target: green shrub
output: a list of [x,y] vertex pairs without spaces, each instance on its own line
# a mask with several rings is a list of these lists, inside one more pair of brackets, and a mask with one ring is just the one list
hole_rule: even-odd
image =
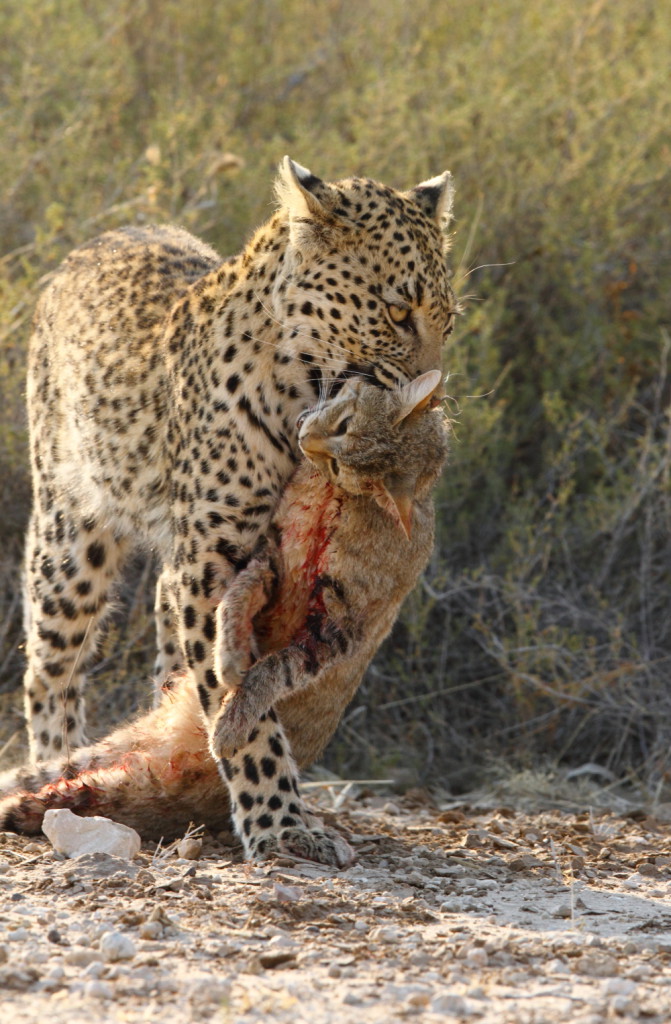
[[[668,59],[671,23],[659,4],[629,0],[550,6],[534,0],[465,4],[371,0],[202,3],[186,9],[174,0],[66,0],[62,3],[8,0],[0,17],[0,116],[5,144],[0,150],[0,536],[5,556],[3,681],[9,689],[19,684],[17,563],[29,502],[22,382],[30,315],[42,278],[73,245],[106,228],[131,221],[177,220],[228,253],[269,213],[273,169],[285,151],[329,179],[360,172],[404,187],[450,166],[458,184],[453,260],[466,315],[446,359],[455,423],[452,462],[438,493],[438,544],[424,584],[407,604],[397,629],[371,671],[332,749],[332,763],[348,769],[461,779],[491,758],[592,760],[662,779],[669,766],[669,472],[669,253],[671,238]],[[116,633],[103,676],[141,675],[151,647],[148,619],[131,656],[126,645],[135,634]],[[401,766],[396,750],[413,750]]]

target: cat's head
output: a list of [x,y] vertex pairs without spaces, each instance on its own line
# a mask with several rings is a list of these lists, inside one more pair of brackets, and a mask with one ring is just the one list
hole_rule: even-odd
[[302,415],[299,421],[299,443],[303,452],[322,474],[343,490],[356,495],[370,495],[391,514],[409,537],[411,529],[413,500],[427,491],[437,478],[447,453],[447,428],[438,397],[443,382],[440,371],[432,370],[396,390],[386,390],[370,385],[359,379],[350,380],[335,397]]

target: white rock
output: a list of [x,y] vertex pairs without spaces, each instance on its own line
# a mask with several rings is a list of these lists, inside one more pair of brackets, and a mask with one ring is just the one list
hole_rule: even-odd
[[128,936],[118,932],[108,932],[102,937],[100,945],[100,952],[104,960],[111,962],[115,962],[134,958],[136,954],[136,949],[134,944]]
[[645,877],[638,872],[635,872],[622,881],[622,885],[631,889],[636,889],[646,885],[648,881]]
[[76,947],[65,952],[64,959],[67,964],[74,966],[81,966],[85,967],[99,959],[99,954],[93,950],[81,947]]
[[139,852],[141,843],[139,835],[129,827],[99,816],[87,817],[79,817],[67,809],[46,810],[42,830],[57,851],[69,857],[76,857],[83,854],[102,853],[130,860]]
[[447,993],[439,995],[432,1000],[430,1009],[434,1013],[457,1017],[464,1017],[469,1015],[469,1009],[466,1002],[462,996],[457,994]]
[[113,995],[113,988],[107,982],[96,979],[88,982],[83,986],[83,991],[86,996],[90,998],[107,999],[111,999]]
[[105,966],[101,960],[97,959],[90,962],[83,972],[84,977],[95,979],[99,978],[105,972]]
[[488,962],[488,956],[483,947],[473,947],[467,953],[465,959],[467,964],[475,968],[483,968],[487,966]]
[[632,996],[637,990],[637,985],[631,980],[617,977],[611,978],[604,982],[603,987],[603,992],[605,996],[618,995]]
[[139,937],[146,940],[155,940],[161,938],[164,933],[163,925],[157,920],[149,920],[140,924],[139,929]]

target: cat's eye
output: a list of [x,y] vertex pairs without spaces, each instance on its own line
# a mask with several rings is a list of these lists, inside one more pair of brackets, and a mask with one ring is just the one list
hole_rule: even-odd
[[336,459],[330,459],[330,469],[333,476],[336,477],[339,475],[339,467],[338,463]]
[[401,326],[406,325],[409,323],[411,316],[411,310],[407,307],[388,303],[387,308],[389,316],[393,323]]
[[345,416],[339,423],[333,432],[333,436],[341,436],[346,433],[352,418],[351,416]]

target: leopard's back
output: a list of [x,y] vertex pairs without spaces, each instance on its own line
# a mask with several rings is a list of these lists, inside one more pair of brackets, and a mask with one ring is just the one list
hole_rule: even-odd
[[[62,499],[84,517],[113,517],[119,531],[156,537],[156,531],[167,527],[164,507],[159,508],[155,523],[151,513],[165,502],[169,488],[169,458],[166,436],[170,398],[163,345],[166,319],[175,303],[200,277],[222,264],[217,252],[182,229],[166,226],[112,230],[73,251],[54,274],[37,306],[28,359],[27,402],[36,487],[49,492],[52,501]],[[37,494],[38,504],[49,505],[49,496]]]

